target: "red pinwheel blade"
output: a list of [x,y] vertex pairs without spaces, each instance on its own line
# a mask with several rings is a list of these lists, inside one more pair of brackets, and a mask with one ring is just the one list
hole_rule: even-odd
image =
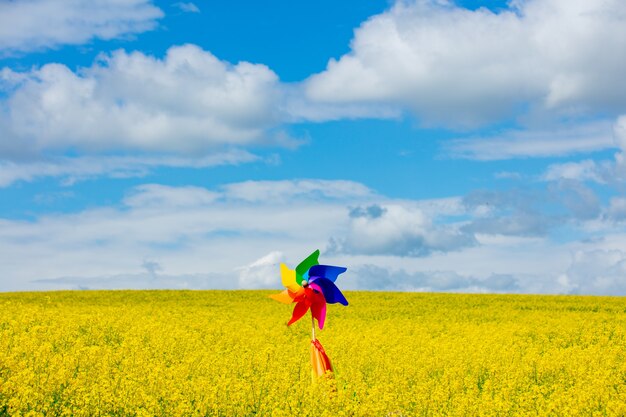
[[292,317],[288,323],[286,324],[289,326],[294,323],[305,315],[309,308],[309,306],[306,302],[302,301],[298,302],[294,308],[293,312]]

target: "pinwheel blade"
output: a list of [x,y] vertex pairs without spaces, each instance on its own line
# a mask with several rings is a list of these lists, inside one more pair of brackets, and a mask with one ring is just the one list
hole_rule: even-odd
[[294,301],[294,302],[298,302],[302,301],[306,298],[305,289],[306,288],[301,287],[296,291],[294,291],[288,290],[290,294]]
[[312,266],[317,265],[320,252],[319,250],[316,250],[299,264],[296,268],[295,273],[296,271],[296,279],[298,284],[301,284],[303,278]]
[[326,313],[326,302],[322,293],[314,293],[313,297],[313,301],[311,307],[312,316],[317,320],[319,329],[323,329],[325,321]]
[[321,288],[322,292],[327,303],[332,304],[339,303],[347,307],[348,303],[345,297],[335,284],[331,280],[324,278],[316,278],[313,280],[311,285],[315,285]]
[[289,292],[289,290],[285,290],[277,294],[273,294],[269,296],[271,298],[282,303],[286,304],[290,304],[294,302],[294,298],[292,297],[292,293]]
[[283,286],[292,291],[298,291],[301,287],[296,281],[296,272],[290,269],[283,263],[280,264],[281,279]]
[[317,293],[322,293],[322,290],[320,286],[314,283],[315,277],[309,284],[309,288],[312,290],[319,292]]
[[305,315],[309,308],[309,307],[306,302],[302,301],[304,302],[298,302],[294,308],[292,315],[292,317],[288,323],[286,324],[289,326],[294,323]]
[[348,269],[344,267],[331,266],[327,265],[315,265],[310,268],[309,272],[309,276],[314,277],[320,277],[328,279],[331,281],[335,282],[338,276],[339,275]]

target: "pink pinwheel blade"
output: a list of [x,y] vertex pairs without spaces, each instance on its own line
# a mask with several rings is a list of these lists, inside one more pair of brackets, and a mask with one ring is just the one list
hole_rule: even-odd
[[323,329],[325,321],[326,313],[326,302],[322,293],[322,292],[313,294],[313,301],[311,307],[311,311],[314,318],[317,319],[319,328]]
[[323,293],[323,290],[320,286],[313,282],[312,281],[309,285],[309,287],[318,293]]

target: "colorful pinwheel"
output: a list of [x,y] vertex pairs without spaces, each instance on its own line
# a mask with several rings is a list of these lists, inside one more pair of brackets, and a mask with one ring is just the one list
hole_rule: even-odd
[[319,265],[318,259],[320,250],[316,250],[297,266],[295,270],[291,270],[284,264],[280,265],[282,283],[287,288],[279,294],[273,294],[269,297],[286,304],[296,303],[288,325],[292,324],[304,316],[310,308],[312,316],[312,330],[311,351],[312,373],[313,379],[333,371],[331,363],[320,342],[315,338],[315,319],[320,329],[324,327],[326,312],[326,304],[339,303],[348,306],[348,301],[334,283],[339,275],[347,270],[346,268],[333,266]]
[[282,283],[287,288],[279,294],[269,296],[280,302],[287,304],[296,303],[293,313],[288,325],[292,324],[301,318],[311,309],[312,317],[317,320],[319,328],[323,330],[326,314],[326,304],[339,303],[347,307],[348,301],[334,283],[339,275],[347,270],[343,267],[319,265],[318,259],[320,252],[316,250],[298,265],[295,270],[291,270],[284,264],[280,265]]

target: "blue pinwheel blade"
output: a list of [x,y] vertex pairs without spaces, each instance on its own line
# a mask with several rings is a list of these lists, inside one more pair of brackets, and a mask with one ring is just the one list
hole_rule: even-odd
[[338,275],[339,275],[348,269],[344,267],[331,266],[325,265],[313,265],[309,270],[309,277],[318,277],[325,278],[333,282],[337,279]]
[[339,303],[347,307],[348,303],[345,297],[335,284],[330,280],[326,278],[320,277],[315,277],[314,283],[318,285],[322,290],[324,297],[329,304]]

